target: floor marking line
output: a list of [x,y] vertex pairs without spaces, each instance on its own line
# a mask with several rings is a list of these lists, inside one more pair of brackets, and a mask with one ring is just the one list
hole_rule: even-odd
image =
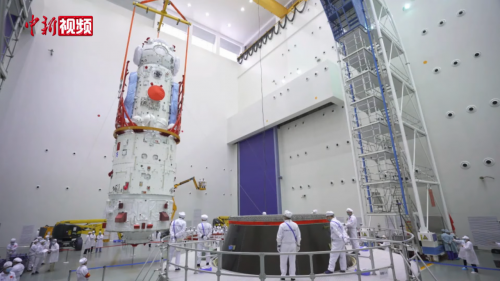
[[432,266],[434,264],[430,263],[428,264],[426,265],[428,266],[424,266],[420,267],[420,269],[421,271],[427,268]]
[[[446,263],[432,262],[432,264],[440,265],[451,266],[460,267],[464,267],[464,265],[462,264],[450,264]],[[478,269],[489,270],[496,271],[500,271],[500,269],[484,267],[477,267]],[[467,267],[472,269],[472,267],[473,266],[469,265]],[[427,262],[425,263],[429,263],[431,262]]]

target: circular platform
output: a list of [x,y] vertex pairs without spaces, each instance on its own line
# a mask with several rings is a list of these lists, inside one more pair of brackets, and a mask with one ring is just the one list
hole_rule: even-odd
[[[226,235],[221,251],[248,252],[277,252],[277,243],[276,238],[279,226],[283,221],[283,215],[262,215],[258,216],[248,216],[230,217],[229,222],[230,226]],[[301,232],[301,252],[330,251],[331,243],[329,224],[324,215],[312,214],[298,214],[292,216],[292,221],[298,224]],[[226,255],[222,262],[222,268],[231,271],[249,274],[259,274],[259,256],[241,256],[235,255],[230,258]],[[321,273],[327,270],[329,261],[329,254],[313,255],[313,269],[314,273]],[[267,256],[265,259],[265,273],[269,275],[280,275],[279,256]],[[303,255],[297,255],[296,262],[297,275],[306,275],[311,273],[309,256]],[[352,266],[352,260],[348,258],[347,261],[348,267]],[[340,269],[339,265],[337,260],[336,270]]]

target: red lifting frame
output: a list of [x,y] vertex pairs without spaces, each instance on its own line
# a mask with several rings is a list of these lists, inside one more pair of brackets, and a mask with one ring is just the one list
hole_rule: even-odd
[[[128,65],[130,61],[127,61],[125,65],[130,39],[135,13],[135,7],[134,7],[129,33],[125,55],[124,63],[121,76],[122,87],[120,92],[119,101],[115,124],[115,128],[133,126],[137,125],[133,122],[125,109],[123,98],[123,94],[125,89],[126,83],[125,83],[127,75],[129,74],[128,69]],[[179,135],[181,131],[181,127],[183,106],[184,97],[186,85],[186,80],[187,60],[189,41],[190,32],[190,28],[188,25],[186,44],[185,62],[184,67],[184,71],[181,82],[179,82],[179,88],[178,107],[176,123],[174,125],[169,131]],[[186,19],[183,15],[172,2],[170,4],[185,21]],[[155,1],[156,0],[146,0],[139,3],[144,4]]]

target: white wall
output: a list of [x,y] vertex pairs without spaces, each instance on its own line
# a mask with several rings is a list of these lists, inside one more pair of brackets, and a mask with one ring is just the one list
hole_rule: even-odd
[[[18,45],[16,56],[11,64],[9,76],[0,94],[2,101],[0,109],[0,187],[2,191],[0,199],[0,244],[6,244],[11,237],[20,237],[22,225],[51,225],[60,220],[102,218],[109,182],[108,173],[111,169],[111,154],[114,141],[112,136],[117,102],[117,92],[131,15],[130,11],[105,1],[50,0],[37,2],[33,9],[34,16],[49,17],[69,14],[94,16],[94,37],[76,37],[42,36],[40,32],[41,22],[37,23],[38,32],[35,37],[25,33]],[[177,152],[178,166],[177,177],[178,181],[194,176],[200,181],[203,177],[207,182],[207,194],[197,191],[191,183],[178,188],[175,198],[179,209],[187,212],[189,221],[194,209],[200,209],[211,217],[235,214],[235,192],[236,156],[235,147],[226,146],[226,119],[236,107],[237,75],[238,64],[194,46],[190,46],[181,139]],[[128,57],[132,58],[133,50],[148,37],[156,35],[152,21],[136,14],[133,28]],[[177,51],[184,66],[185,42],[161,33],[160,37],[177,46]],[[50,56],[48,49],[54,49],[54,55]],[[136,67],[131,62],[131,71]]]
[[[497,187],[500,176],[500,148],[498,141],[500,134],[495,122],[500,116],[500,107],[492,107],[488,104],[492,98],[500,98],[495,82],[500,58],[496,49],[500,42],[500,38],[494,35],[494,27],[500,23],[496,13],[500,7],[500,2],[493,0],[487,0],[478,5],[474,1],[464,0],[435,3],[431,1],[414,1],[410,10],[403,13],[401,0],[386,0],[396,22],[412,68],[437,165],[449,211],[452,216],[459,235],[472,235],[468,219],[477,216],[491,216],[500,217],[500,191]],[[262,50],[243,62],[239,78],[238,93],[238,110],[242,111],[249,106],[259,101],[262,94],[260,89],[261,67],[263,79],[263,95],[268,95],[297,76],[297,68],[304,72],[318,63],[315,57],[336,61],[333,37],[320,3],[316,0],[308,1],[308,11],[297,15],[293,25],[265,45]],[[337,171],[333,168],[342,163],[347,167],[352,167],[352,161],[332,156],[329,163],[316,172],[306,167],[303,176],[290,172],[294,183],[307,178],[321,178],[328,173],[337,178]],[[290,208],[310,210],[321,207],[313,200],[299,198],[295,196],[298,191],[285,190],[287,178],[282,183],[283,209],[289,204]],[[336,118],[332,120],[331,127],[324,127],[324,130],[333,130],[340,138],[348,139],[347,131],[342,129]],[[293,140],[295,150],[311,149],[312,144],[305,139]],[[331,206],[343,206],[345,201],[343,196],[329,196]],[[325,155],[307,159],[311,167],[324,161]],[[495,159],[497,164],[490,168],[481,163],[487,156]],[[460,167],[460,161],[470,161],[471,169],[464,170]],[[467,105],[476,105],[476,113],[466,113]],[[455,117],[450,119],[445,116],[448,110],[455,111]],[[464,8],[467,14],[457,18],[457,12]],[[462,63],[456,68],[451,65],[456,58]],[[327,186],[324,191],[312,196],[329,195]],[[440,201],[439,192],[435,189],[434,194],[438,205]],[[440,214],[436,207],[429,210],[431,215]],[[285,171],[293,168],[282,163],[281,169]],[[490,176],[496,179],[480,180],[479,176]],[[425,190],[420,190],[421,199],[425,202]],[[446,19],[445,25],[439,28],[438,21]],[[435,67],[442,68],[439,74],[432,73]],[[474,52],[482,52],[479,58],[473,58]],[[359,204],[351,197],[349,204]],[[422,29],[427,29],[427,35],[421,35]],[[346,191],[345,195],[349,198],[353,195]],[[258,61],[262,56],[262,66]],[[282,78],[286,82],[280,85]]]

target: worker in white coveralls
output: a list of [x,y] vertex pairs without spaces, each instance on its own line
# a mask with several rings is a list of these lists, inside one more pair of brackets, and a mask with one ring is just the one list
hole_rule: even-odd
[[[209,239],[212,235],[212,226],[208,221],[207,223],[208,217],[208,216],[204,214],[201,217],[202,222],[198,224],[197,229],[196,229],[198,237],[198,241],[206,241],[202,243],[197,243],[197,249],[200,250],[209,250],[210,244]],[[197,267],[199,268],[201,263],[202,255],[203,251],[199,251],[198,253],[197,251]],[[208,266],[210,265],[211,261],[210,253],[206,252],[205,251],[205,255],[206,265]]]
[[15,258],[14,261],[13,266],[11,271],[15,274],[16,278],[17,278],[16,281],[19,281],[21,276],[23,273],[25,269],[25,268],[22,262],[23,262],[21,258]]
[[[353,211],[351,208],[347,208],[346,212],[347,212],[348,217],[346,221],[345,225],[347,229],[346,231],[350,239],[351,245],[352,245],[352,249],[358,249],[360,248],[357,231],[357,220],[356,216],[353,215]],[[352,252],[352,254],[359,254],[359,252]]]
[[38,274],[39,272],[39,268],[40,268],[46,252],[45,245],[46,241],[42,239],[40,243],[38,244],[37,245],[36,251],[34,265],[33,263],[32,275],[34,274]]
[[[290,211],[286,210],[283,217],[284,221],[279,227],[277,235],[277,248],[278,252],[283,253],[295,253],[300,251],[301,233],[299,228],[297,224],[291,220],[292,214]],[[286,276],[287,272],[287,260],[289,263],[289,276],[296,276],[296,255],[291,254],[289,255],[280,255],[280,262],[281,280],[285,280],[284,276]],[[291,280],[295,280],[293,277]]]
[[458,257],[464,260],[463,261],[464,266],[461,270],[467,270],[468,263],[470,263],[473,269],[471,272],[473,274],[478,273],[477,265],[479,265],[479,262],[476,254],[474,250],[473,245],[468,236],[464,236],[463,235],[462,240],[453,240],[461,244]]
[[50,253],[49,262],[50,266],[48,271],[53,271],[55,266],[55,263],[57,263],[59,259],[59,250],[60,248],[58,242],[57,244],[57,239],[53,239],[50,245],[49,249]]
[[[183,241],[186,235],[186,223],[184,219],[186,215],[183,211],[179,213],[179,218],[172,221],[170,228],[170,243],[178,243]],[[169,253],[169,262],[171,262],[174,257],[174,253],[176,258],[175,263],[176,265],[174,270],[178,271],[181,269],[177,266],[180,264],[180,256],[181,252],[180,249],[175,248],[170,246]]]
[[76,273],[77,277],[77,281],[85,281],[89,280],[90,276],[90,274],[86,265],[87,265],[87,259],[85,258],[83,258],[79,260],[80,266],[77,268]]
[[7,258],[9,258],[17,254],[18,245],[15,238],[12,238],[10,242],[7,246]]
[[48,250],[44,252],[44,255],[41,265],[45,265],[49,251],[50,243],[50,239],[49,235],[46,235],[45,237],[44,250]]
[[99,233],[96,238],[97,239],[96,244],[96,253],[98,252],[102,252],[103,244],[103,239],[104,237],[101,231],[99,231]]
[[[345,250],[345,244],[349,242],[349,239],[345,230],[341,222],[336,219],[334,215],[333,211],[327,211],[326,214],[327,219],[330,221],[331,243],[331,250],[334,251]],[[340,272],[344,273],[347,269],[346,254],[345,252],[335,252],[330,254],[330,257],[328,269],[324,274],[331,274],[334,272],[337,259],[338,259],[340,255]]]
[[0,281],[16,280],[16,277],[14,272],[12,272],[12,262],[8,261],[4,263],[2,272],[0,274]]
[[90,252],[92,253],[94,248],[96,245],[96,238],[95,231],[92,231],[91,235],[90,233],[91,245]]
[[84,255],[91,251],[92,244],[91,239],[91,232],[89,232],[86,237],[83,245],[84,251]]
[[28,253],[29,259],[28,270],[31,271],[34,266],[35,261],[36,259],[36,255],[38,248],[38,243],[39,243],[38,239],[35,239],[32,244],[30,248],[29,255]]

